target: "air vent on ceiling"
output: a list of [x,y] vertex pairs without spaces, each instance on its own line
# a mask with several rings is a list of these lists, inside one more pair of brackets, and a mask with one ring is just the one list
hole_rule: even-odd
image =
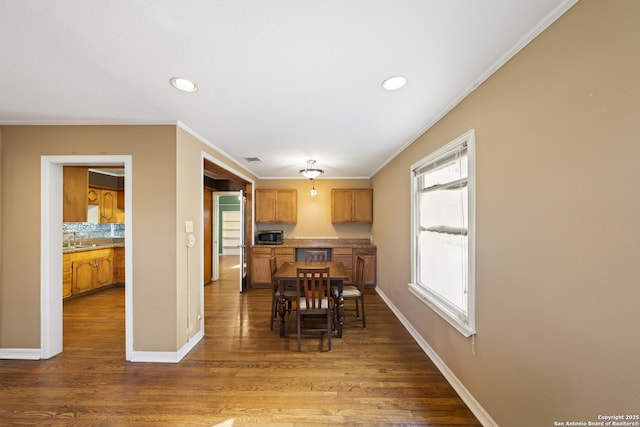
[[246,157],[244,158],[248,163],[261,162],[263,161],[258,157]]

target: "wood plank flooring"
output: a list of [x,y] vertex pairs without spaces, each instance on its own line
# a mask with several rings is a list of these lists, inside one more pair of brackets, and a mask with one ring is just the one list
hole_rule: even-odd
[[[287,323],[288,338],[279,338],[277,328],[269,331],[270,289],[252,289],[239,294],[236,279],[237,270],[226,269],[220,280],[205,286],[205,337],[178,365],[125,362],[124,325],[124,288],[113,288],[67,302],[64,306],[64,352],[50,360],[34,361],[0,360],[0,426],[210,426],[233,417],[236,426],[369,425],[480,426],[478,421],[376,293],[372,291],[366,294],[367,331],[352,312],[347,312],[343,339],[332,339],[333,352],[326,352],[326,336],[311,334],[303,338],[303,352],[296,352],[295,318]],[[226,257],[232,268],[238,258]]]

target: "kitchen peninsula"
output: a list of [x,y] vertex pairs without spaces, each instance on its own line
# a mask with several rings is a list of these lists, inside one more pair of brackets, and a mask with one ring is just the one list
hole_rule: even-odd
[[342,238],[311,238],[299,239],[285,239],[283,243],[278,245],[264,245],[256,244],[251,247],[250,267],[250,283],[253,288],[271,287],[270,263],[271,257],[275,256],[278,268],[287,262],[302,260],[304,249],[326,249],[328,260],[342,262],[350,277],[344,284],[352,283],[352,273],[355,256],[362,256],[365,260],[365,286],[374,288],[376,284],[376,246],[368,239]]

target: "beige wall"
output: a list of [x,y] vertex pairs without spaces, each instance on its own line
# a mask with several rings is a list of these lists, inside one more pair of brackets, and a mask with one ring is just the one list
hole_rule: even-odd
[[[640,344],[638,340],[640,284],[640,146],[637,129],[640,112],[640,2],[632,0],[610,2],[582,0],[373,178],[375,205],[374,242],[378,245],[379,286],[500,426],[550,426],[555,421],[596,421],[599,414],[638,414],[640,398]],[[410,276],[409,165],[470,129],[476,128],[477,202],[477,241],[476,248],[477,332],[475,346],[406,291]]]
[[133,167],[133,257],[135,264],[133,271],[133,295],[134,351],[175,351],[176,321],[175,293],[176,237],[174,232],[176,221],[176,206],[175,126],[3,126],[2,182],[11,183],[2,187],[2,271],[0,287],[3,297],[0,308],[0,348],[40,348],[40,164],[42,155],[131,155]]
[[[131,155],[133,168],[132,221],[133,241],[133,299],[134,351],[175,352],[200,330],[200,288],[203,267],[200,258],[202,207],[202,152],[232,167],[249,179],[254,179],[252,175],[182,129],[175,126],[2,126],[0,130],[3,145],[0,181],[12,183],[3,187],[0,202],[4,208],[0,212],[2,236],[0,266],[0,348],[40,348],[40,163],[42,155]],[[196,247],[186,250],[184,225],[186,220],[193,221]],[[187,324],[187,307],[190,307],[191,329]]]
[[263,179],[256,183],[256,188],[268,189],[273,188],[293,188],[297,190],[297,224],[256,224],[257,230],[266,230],[275,228],[284,230],[286,238],[304,238],[308,237],[321,238],[362,238],[369,239],[371,234],[371,224],[331,224],[331,188],[371,188],[371,180],[363,179],[315,179],[315,187],[318,191],[318,195],[314,198],[309,195],[313,184],[307,179]]

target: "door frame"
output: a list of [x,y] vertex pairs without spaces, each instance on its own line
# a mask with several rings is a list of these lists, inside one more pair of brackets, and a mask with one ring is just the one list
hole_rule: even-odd
[[63,351],[63,317],[62,274],[63,176],[63,166],[124,166],[125,174],[125,240],[125,263],[127,267],[125,273],[125,336],[126,360],[132,360],[133,352],[133,311],[132,302],[133,274],[132,251],[132,220],[133,216],[132,191],[132,155],[60,155],[58,156],[41,156],[41,309],[41,359],[48,359]]

